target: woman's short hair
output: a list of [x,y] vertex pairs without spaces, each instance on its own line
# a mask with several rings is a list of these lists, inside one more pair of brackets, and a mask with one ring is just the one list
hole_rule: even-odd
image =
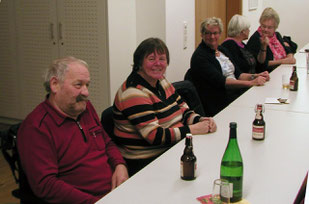
[[71,56],[70,56],[59,59],[56,60],[55,59],[46,71],[44,78],[44,83],[43,83],[45,90],[49,93],[51,92],[50,83],[50,79],[51,81],[52,77],[55,77],[60,80],[59,81],[63,82],[64,81],[65,73],[66,73],[68,69],[68,65],[72,63],[78,63],[88,68],[89,70],[89,68],[88,64],[84,61]]
[[169,64],[169,53],[168,49],[166,45],[161,39],[157,38],[148,38],[141,42],[134,52],[133,59],[134,64],[133,65],[133,70],[135,71],[139,71],[142,66],[144,58],[151,54],[152,53],[156,52],[159,54],[166,54],[167,64]]
[[207,18],[202,22],[200,27],[200,31],[202,35],[206,33],[207,29],[207,26],[218,26],[220,30],[220,33],[222,33],[223,29],[223,24],[221,19],[216,17],[210,17],[212,18]]
[[249,20],[245,17],[237,14],[233,16],[229,22],[227,32],[228,37],[235,37],[239,35],[242,31],[250,28],[250,24]]
[[259,21],[261,25],[265,20],[272,19],[275,21],[275,28],[277,29],[279,25],[280,21],[279,15],[278,14],[273,8],[269,7],[267,8],[265,8],[261,15]]

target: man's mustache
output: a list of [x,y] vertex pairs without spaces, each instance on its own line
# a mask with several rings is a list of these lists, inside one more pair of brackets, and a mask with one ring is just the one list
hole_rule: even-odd
[[78,95],[76,98],[76,102],[85,101],[87,102],[88,100],[88,98],[82,95]]

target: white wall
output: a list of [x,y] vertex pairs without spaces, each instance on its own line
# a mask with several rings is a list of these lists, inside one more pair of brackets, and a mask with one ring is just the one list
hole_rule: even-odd
[[[165,27],[165,23],[166,19],[165,14],[165,0],[136,0],[136,31],[137,29],[136,37],[136,41],[137,45],[144,40],[150,37],[156,37],[161,39],[165,42],[165,36],[166,32]],[[133,52],[131,55],[133,56]]]
[[136,7],[135,0],[108,0],[108,15],[109,55],[109,65],[111,104],[113,103],[115,94],[118,89],[123,81],[124,81],[131,71],[132,57],[136,44]]
[[[170,64],[166,71],[166,75],[167,79],[171,82],[183,80],[185,72],[186,72],[190,65],[190,59],[195,48],[195,7],[194,0],[166,0],[166,43],[169,49],[170,55]],[[187,48],[183,50],[184,44],[184,21],[188,22],[187,23]]]
[[258,0],[258,8],[254,10],[250,10],[249,12],[249,8],[248,1],[244,0],[243,0],[242,11],[243,11],[243,15],[247,17],[249,20],[251,24],[250,31],[250,35],[252,35],[257,29],[259,25],[259,18],[264,8],[263,5],[263,0]]
[[165,41],[166,32],[165,29],[165,0],[108,0],[108,13],[109,35],[109,49],[110,79],[111,83],[110,84],[111,104],[113,103],[115,94],[120,86],[126,79],[132,70],[133,58],[133,53],[140,42],[149,37],[158,37]]

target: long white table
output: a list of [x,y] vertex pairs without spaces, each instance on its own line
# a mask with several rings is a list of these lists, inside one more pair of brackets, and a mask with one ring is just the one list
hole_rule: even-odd
[[211,194],[213,181],[220,177],[220,163],[228,141],[229,133],[229,122],[237,122],[237,136],[244,163],[244,178],[243,197],[252,204],[262,204],[293,203],[295,197],[309,167],[309,130],[308,126],[309,118],[309,77],[306,73],[306,69],[298,69],[299,87],[298,92],[289,92],[290,104],[275,105],[271,104],[265,104],[266,137],[264,141],[255,141],[251,139],[253,121],[255,116],[254,107],[256,103],[263,103],[266,97],[279,97],[282,91],[281,78],[283,73],[291,73],[291,66],[281,66],[271,73],[271,81],[260,87],[253,87],[222,111],[214,117],[218,127],[217,133],[193,136],[194,152],[197,157],[197,179],[192,181],[185,181],[180,179],[180,158],[183,153],[184,145],[184,140],[181,141],[157,159],[117,188],[97,202],[103,204],[125,203],[130,204],[177,204],[198,204],[197,197],[204,195]]

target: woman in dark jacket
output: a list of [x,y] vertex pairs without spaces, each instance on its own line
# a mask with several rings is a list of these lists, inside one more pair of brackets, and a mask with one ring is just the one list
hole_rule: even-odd
[[236,64],[231,60],[229,52],[223,47],[219,45],[219,41],[223,27],[221,19],[214,17],[212,18],[207,18],[201,25],[200,32],[201,30],[202,41],[193,54],[191,60],[191,67],[190,72],[191,78],[198,92],[207,116],[213,116],[219,112],[240,95],[243,91],[252,86],[263,85],[269,78],[268,72],[257,74],[250,74],[241,72]]
[[[236,14],[231,19],[228,25],[228,29],[227,34],[228,36],[222,44],[222,46],[229,50],[232,59],[237,65],[242,72],[249,73],[258,73],[267,68],[266,59],[266,53],[260,50],[257,56],[257,60],[254,56],[249,50],[246,45],[243,41],[248,39],[249,33],[250,23],[248,19],[243,16]],[[266,49],[267,45],[266,40],[260,42],[263,49]]]
[[[295,64],[296,62],[292,52],[288,46],[286,46],[279,32],[275,32],[280,22],[279,14],[273,9],[269,7],[265,9],[261,15],[259,22],[260,22],[260,26],[256,32],[251,36],[247,44],[248,47],[256,58],[259,52],[266,52],[266,60],[267,66],[266,70],[270,72],[278,66],[282,64]],[[265,49],[260,42],[261,40],[267,42],[267,46]]]

